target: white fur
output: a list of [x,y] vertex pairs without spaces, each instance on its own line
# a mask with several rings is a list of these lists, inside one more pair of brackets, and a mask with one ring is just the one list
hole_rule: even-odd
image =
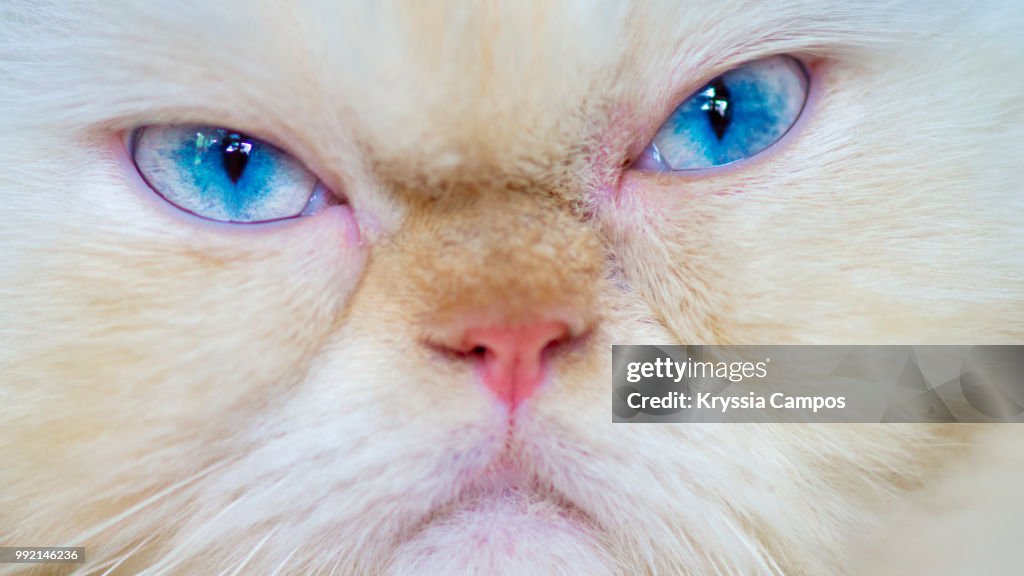
[[[1024,134],[1023,11],[1010,0],[966,7],[954,2],[874,1],[576,2],[7,2],[0,8],[0,534],[0,545],[84,545],[90,560],[75,573],[198,573],[755,574],[972,573],[1016,573],[1015,551],[1006,536],[1024,507],[1017,490],[1024,475],[1016,426],[663,426],[611,425],[607,347],[613,343],[1024,343]],[[197,222],[158,201],[133,174],[118,137],[133,126],[161,122],[215,123],[248,131],[286,147],[350,201],[363,237],[352,244],[338,211],[290,224],[248,228]],[[709,79],[740,63],[779,52],[814,61],[814,99],[794,132],[772,150],[734,169],[699,176],[623,173],[622,161],[636,155],[675,104]],[[507,430],[507,415],[474,385],[467,366],[431,356],[420,343],[441,298],[431,284],[447,284],[459,302],[528,310],[557,299],[595,326],[590,345],[557,365],[557,376]],[[511,445],[531,491],[461,497],[499,453]],[[1005,547],[955,546],[963,534],[1009,542]],[[514,224],[547,217],[553,223],[527,239]]]

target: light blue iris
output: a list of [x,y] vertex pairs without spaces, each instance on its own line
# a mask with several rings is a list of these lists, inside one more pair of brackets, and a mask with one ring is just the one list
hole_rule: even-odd
[[154,190],[174,205],[205,218],[231,222],[258,222],[298,216],[312,197],[318,180],[313,174],[287,153],[260,140],[232,131],[213,127],[168,125],[146,127],[137,133],[133,156],[139,171]]
[[753,156],[771,146],[791,128],[800,114],[807,96],[808,79],[802,67],[795,59],[785,56],[777,56],[744,65],[721,76],[678,106],[657,133],[648,152],[660,170],[692,170],[722,165]]
[[173,156],[184,182],[191,186],[204,203],[221,205],[224,212],[233,220],[250,220],[255,212],[254,208],[267,196],[274,171],[278,169],[282,153],[258,141],[248,139],[238,144],[249,147],[247,154],[239,150],[233,154],[246,157],[245,166],[236,182],[231,179],[225,165],[224,141],[232,135],[228,131],[218,129],[206,132],[199,132],[180,144]]

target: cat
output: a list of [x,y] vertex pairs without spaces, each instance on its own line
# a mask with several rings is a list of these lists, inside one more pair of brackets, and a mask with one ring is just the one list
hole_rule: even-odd
[[[648,425],[611,423],[611,344],[1024,344],[1024,142],[1024,9],[1011,0],[976,3],[865,0],[457,2],[365,1],[5,1],[0,9],[0,537],[2,546],[83,546],[84,564],[0,564],[0,574],[1016,574],[1015,536],[1023,527],[1024,433],[1015,425]],[[196,126],[236,130],[285,150],[328,190],[330,201],[313,213],[262,224],[213,221],[156,194],[139,164],[140,126]],[[679,104],[728,71],[783,57],[806,72],[806,104],[785,136],[751,157],[704,170],[647,170],[645,152]]]

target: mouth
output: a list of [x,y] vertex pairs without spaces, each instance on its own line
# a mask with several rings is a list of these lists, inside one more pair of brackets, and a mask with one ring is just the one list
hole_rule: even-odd
[[612,558],[605,535],[586,513],[568,499],[506,461],[501,461],[471,481],[448,502],[435,510],[396,545],[391,559],[392,573],[547,574],[558,573],[614,574]]
[[465,483],[451,499],[428,514],[408,534],[412,541],[427,535],[435,540],[438,533],[453,534],[476,545],[499,545],[503,542],[516,539],[527,533],[542,537],[569,533],[588,540],[595,538],[600,526],[579,505],[544,481],[523,462],[504,455]]

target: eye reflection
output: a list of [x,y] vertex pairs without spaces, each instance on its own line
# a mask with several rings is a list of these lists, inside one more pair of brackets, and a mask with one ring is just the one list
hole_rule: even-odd
[[235,133],[231,133],[224,140],[224,145],[222,155],[225,170],[233,183],[237,183],[245,169],[249,161],[250,154],[252,150],[252,143],[239,134]]
[[730,124],[732,116],[732,109],[730,105],[730,94],[728,89],[719,77],[700,94],[705,100],[700,109],[707,112],[709,123],[720,141]]

